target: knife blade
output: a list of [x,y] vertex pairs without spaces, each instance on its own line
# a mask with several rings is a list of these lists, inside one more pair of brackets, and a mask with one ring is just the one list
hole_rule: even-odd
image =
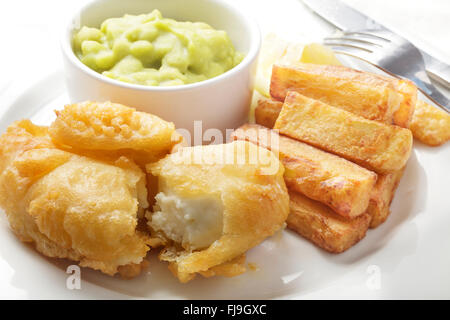
[[[323,18],[334,25],[339,29],[344,30],[373,29],[381,29],[390,30],[369,17],[354,9],[339,0],[302,0],[305,5],[306,5],[316,13]],[[423,56],[428,74],[435,80],[447,87],[450,87],[450,66],[446,64],[419,48]]]

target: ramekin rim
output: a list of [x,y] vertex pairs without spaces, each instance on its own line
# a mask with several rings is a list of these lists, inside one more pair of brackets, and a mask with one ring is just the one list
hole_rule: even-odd
[[100,0],[93,0],[78,9],[64,30],[61,41],[62,50],[67,59],[76,67],[90,76],[100,81],[113,85],[128,89],[132,89],[141,91],[158,92],[170,92],[190,90],[213,85],[234,75],[244,70],[253,63],[258,56],[261,44],[261,33],[257,22],[251,17],[246,16],[234,5],[228,3],[223,0],[209,0],[219,5],[231,8],[234,14],[239,16],[244,21],[248,28],[247,29],[250,35],[250,48],[244,58],[239,64],[222,74],[212,78],[198,82],[174,86],[149,86],[129,83],[107,77],[93,70],[81,62],[76,56],[72,48],[72,34],[74,30],[73,23],[74,19],[79,16],[82,11]]

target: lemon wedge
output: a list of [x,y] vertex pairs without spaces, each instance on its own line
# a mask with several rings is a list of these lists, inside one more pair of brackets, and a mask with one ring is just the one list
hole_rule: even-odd
[[301,58],[301,62],[308,63],[318,64],[331,65],[341,65],[340,61],[336,57],[332,50],[320,44],[316,43],[312,43],[304,46]]

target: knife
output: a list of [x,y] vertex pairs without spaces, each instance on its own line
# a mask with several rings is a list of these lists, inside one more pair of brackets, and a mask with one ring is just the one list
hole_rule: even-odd
[[[375,29],[379,29],[390,30],[372,19],[338,0],[303,0],[304,3],[311,9],[323,18],[337,27],[342,30]],[[420,49],[419,49],[424,59],[427,72],[432,79],[437,81],[448,88],[450,88],[450,66],[437,59]]]

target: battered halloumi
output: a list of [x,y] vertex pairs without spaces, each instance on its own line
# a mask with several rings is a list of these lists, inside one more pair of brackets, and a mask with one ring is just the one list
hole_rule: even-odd
[[289,92],[283,105],[282,110],[273,128],[279,129],[281,133],[317,147],[323,150],[336,154],[378,173],[385,173],[399,170],[404,167],[410,155],[412,147],[412,135],[410,130],[399,127],[365,119],[343,110],[304,96],[296,92]]
[[38,251],[49,257],[67,258],[76,261],[80,261],[80,265],[99,270],[107,274],[112,275],[118,272],[127,277],[137,276],[146,264],[145,257],[149,248],[149,237],[137,230],[139,212],[143,212],[148,206],[144,172],[132,161],[124,157],[119,158],[114,161],[99,161],[58,149],[50,139],[47,127],[36,126],[27,120],[14,122],[0,138],[0,205],[5,211],[12,229],[22,241],[33,243]]
[[117,156],[122,155],[133,158],[134,161],[143,166],[147,163],[157,161],[171,151],[174,146],[181,142],[182,138],[175,130],[175,125],[149,113],[139,112],[132,108],[119,104],[108,102],[102,103],[87,101],[78,104],[66,105],[64,109],[56,112],[57,118],[50,126],[49,133],[55,143],[71,152],[95,155]]
[[[281,228],[284,224],[289,212],[289,199],[285,183],[283,179],[284,167],[271,151],[248,142],[236,141],[229,144],[191,147],[183,148],[159,161],[147,166],[148,171],[158,179],[159,190],[153,212],[146,213],[152,233],[160,238],[166,246],[160,254],[160,259],[169,262],[169,269],[183,282],[189,281],[198,273],[207,276],[222,274],[228,276],[236,275],[245,271],[241,257],[250,249]],[[267,171],[266,164],[261,164],[255,156],[259,155],[277,164],[277,170],[271,173]],[[198,208],[206,209],[197,213]]]

